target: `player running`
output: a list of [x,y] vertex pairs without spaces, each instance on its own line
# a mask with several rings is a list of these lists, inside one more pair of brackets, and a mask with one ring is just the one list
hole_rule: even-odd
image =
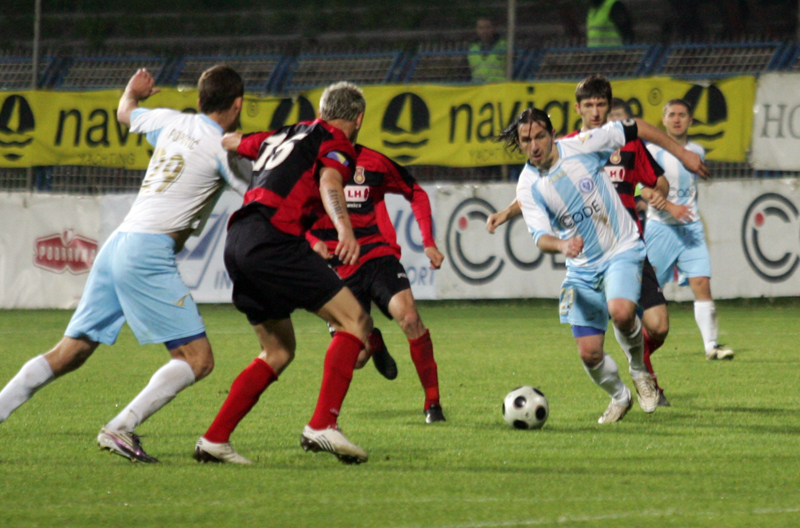
[[[694,306],[695,318],[704,343],[706,358],[710,360],[733,359],[734,351],[717,343],[718,329],[715,305],[710,292],[711,265],[703,227],[699,217],[697,202],[697,172],[690,169],[673,155],[657,145],[648,145],[648,148],[659,164],[663,166],[670,185],[668,201],[689,208],[690,212],[687,218],[677,219],[664,211],[653,208],[648,209],[645,237],[648,253],[661,286],[668,282],[675,266],[688,281],[695,298]],[[693,120],[691,104],[684,100],[676,99],[668,102],[664,108],[663,123],[669,137],[704,159],[705,151],[701,146],[688,140],[688,130]]]
[[337,425],[338,416],[352,379],[354,367],[372,327],[372,320],[326,261],[313,251],[304,234],[316,219],[327,213],[338,238],[333,252],[345,265],[357,264],[360,250],[348,214],[342,186],[352,178],[356,158],[354,144],[362,124],[366,104],[361,90],[350,82],[332,84],[321,94],[319,119],[252,135],[228,134],[223,140],[224,147],[254,161],[252,182],[245,196],[244,205],[231,217],[224,254],[225,265],[233,284],[233,303],[246,315],[261,343],[261,353],[234,381],[228,396],[209,429],[197,442],[194,455],[199,462],[251,463],[233,449],[229,440],[234,429],[256,404],[262,394],[290,364],[295,355],[296,343],[291,314],[296,308],[303,308],[319,316],[336,330],[325,357],[322,384],[315,412],[301,434],[301,446],[308,451],[328,451],[345,463],[362,463],[368,460],[367,452],[347,439]]
[[[634,219],[641,237],[643,232],[636,210],[634,192],[638,184],[644,185],[643,195],[654,207],[663,209],[669,207],[673,214],[685,214],[685,209],[667,202],[664,197],[668,194],[669,185],[660,166],[655,162],[642,141],[638,138],[627,143],[612,154],[603,168],[611,180],[623,204]],[[669,321],[665,298],[649,262],[646,257],[643,266],[641,296],[639,303],[643,328],[644,350],[644,362],[653,379],[659,394],[659,406],[669,406],[669,402],[659,385],[649,356],[662,345],[669,331]],[[573,137],[604,125],[608,120],[613,101],[611,83],[602,75],[592,75],[577,84],[575,109],[582,119],[582,128],[566,136]],[[491,233],[500,225],[522,213],[515,199],[505,210],[491,215],[487,221],[487,228]],[[615,327],[615,336],[620,331]],[[629,113],[625,119],[633,117]]]
[[[309,241],[318,253],[331,262],[347,287],[353,292],[366,312],[370,312],[372,301],[390,319],[396,320],[408,339],[411,357],[425,393],[424,412],[426,423],[446,421],[440,402],[438,371],[429,330],[424,325],[417,310],[406,271],[400,262],[400,248],[397,244],[384,200],[385,193],[402,194],[410,203],[422,235],[424,249],[433,269],[438,269],[445,258],[436,246],[433,236],[430,202],[427,195],[407,170],[379,152],[356,144],[357,159],[355,175],[345,188],[348,210],[361,250],[359,261],[356,265],[346,265],[333,255],[337,242],[335,229],[329,217],[320,217],[309,233]],[[374,328],[369,337],[375,367],[388,379],[396,379],[397,367],[384,344],[380,330]],[[363,366],[369,358],[364,349],[356,368]]]
[[610,123],[572,138],[555,141],[553,128],[548,116],[539,109],[527,109],[499,136],[509,148],[516,148],[526,154],[529,160],[522,172],[517,189],[517,200],[529,229],[540,251],[564,254],[567,258],[567,274],[563,284],[560,301],[560,322],[570,324],[586,371],[595,382],[611,396],[611,402],[598,422],[609,423],[621,420],[632,406],[631,392],[620,379],[616,362],[603,351],[604,337],[610,315],[619,342],[628,359],[640,406],[647,413],[655,412],[658,404],[658,395],[652,378],[644,364],[642,326],[636,310],[641,291],[641,273],[645,255],[644,246],[635,224],[620,200],[607,173],[601,169],[613,152],[638,136],[664,144],[702,173],[706,171],[699,157],[682,149],[654,127],[640,120]]
[[81,367],[100,344],[113,344],[126,320],[140,344],[164,343],[172,359],[155,373],[146,387],[114,418],[101,429],[97,439],[100,448],[135,461],[148,463],[159,462],[143,450],[134,429],[170,401],[182,390],[208,375],[213,370],[213,355],[203,322],[189,289],[179,275],[175,259],[189,236],[199,234],[226,183],[241,193],[245,192],[250,174],[242,176],[229,168],[227,155],[220,143],[224,133],[237,129],[244,91],[242,78],[228,66],[215,66],[204,72],[198,82],[200,114],[190,114],[168,109],[148,109],[139,107],[139,103],[158,92],[150,73],[141,68],[132,76],[119,102],[116,118],[134,133],[144,133],[155,149],[140,191],[128,215],[104,244],[94,262],[80,302],[60,342],[51,350],[28,361],[0,393],[0,423],[50,381]]

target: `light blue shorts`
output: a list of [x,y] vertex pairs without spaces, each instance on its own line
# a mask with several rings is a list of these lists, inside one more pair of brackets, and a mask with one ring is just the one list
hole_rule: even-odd
[[660,286],[664,286],[673,275],[673,267],[676,266],[681,275],[687,278],[700,277],[711,277],[711,265],[702,222],[697,221],[682,225],[669,225],[659,222],[651,221],[646,223],[645,237],[648,257],[655,271]]
[[637,247],[620,254],[598,267],[575,267],[568,269],[566,277],[562,285],[559,307],[560,321],[575,326],[587,326],[604,331],[608,328],[609,317],[607,304],[610,299],[624,298],[638,305],[640,299],[643,262],[646,254],[644,244],[640,242]]
[[203,333],[206,328],[188,288],[181,279],[175,261],[174,240],[168,235],[115,232],[103,246],[95,259],[80,302],[65,332],[66,336],[76,338],[85,337],[93,341],[111,345],[115,342],[122,326],[126,320],[140,344],[163,343]]

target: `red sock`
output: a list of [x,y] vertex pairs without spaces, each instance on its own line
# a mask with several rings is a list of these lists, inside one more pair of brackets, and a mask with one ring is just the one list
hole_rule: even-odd
[[277,380],[277,375],[271,367],[263,360],[256,358],[248,367],[244,369],[234,381],[228,396],[222,406],[214,421],[203,437],[213,443],[223,443],[228,442],[232,433],[241,420],[245,417],[258,401],[261,395],[271,383]]
[[414,339],[409,339],[411,359],[414,363],[422,385],[425,391],[425,402],[424,409],[428,409],[432,405],[439,405],[440,393],[439,395],[438,374],[437,365],[434,359],[432,342],[430,336],[429,330],[426,329],[425,333],[421,337]]
[[644,353],[644,362],[655,383],[656,388],[660,389],[657,381],[657,377],[652,366],[650,357],[663,343],[663,341],[652,339],[643,327]]
[[336,426],[338,417],[342,403],[346,395],[353,376],[353,371],[360,352],[364,345],[361,340],[349,333],[338,331],[333,338],[326,353],[321,389],[315,411],[308,425],[313,429],[319,430]]
[[645,350],[649,355],[655,352],[659,348],[663,345],[664,341],[662,340],[657,340],[650,337],[646,330],[645,331],[643,327],[643,333]]

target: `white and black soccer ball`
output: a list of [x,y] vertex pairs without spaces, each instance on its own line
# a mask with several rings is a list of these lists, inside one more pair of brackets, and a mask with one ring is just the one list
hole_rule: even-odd
[[503,415],[507,423],[513,427],[519,429],[537,429],[542,427],[545,423],[549,415],[549,404],[547,399],[540,390],[531,386],[523,386],[515,389],[506,396],[503,403]]

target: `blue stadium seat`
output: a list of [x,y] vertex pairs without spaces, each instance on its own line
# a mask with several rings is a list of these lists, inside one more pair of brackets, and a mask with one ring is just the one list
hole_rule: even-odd
[[283,91],[298,91],[322,87],[338,81],[349,81],[361,85],[373,85],[397,82],[399,73],[403,66],[404,58],[402,52],[387,52],[324,54],[300,54],[287,69],[282,84],[279,88]]
[[120,88],[125,86],[132,75],[140,68],[147,68],[155,78],[157,84],[163,84],[165,80],[165,75],[169,70],[169,62],[166,58],[152,57],[78,57],[72,59],[54,82],[55,89],[66,90],[82,90]]
[[777,70],[785,59],[786,47],[783,42],[758,42],[752,43],[681,44],[668,46],[652,73],[691,79],[710,79],[741,75],[756,75],[770,71]]

